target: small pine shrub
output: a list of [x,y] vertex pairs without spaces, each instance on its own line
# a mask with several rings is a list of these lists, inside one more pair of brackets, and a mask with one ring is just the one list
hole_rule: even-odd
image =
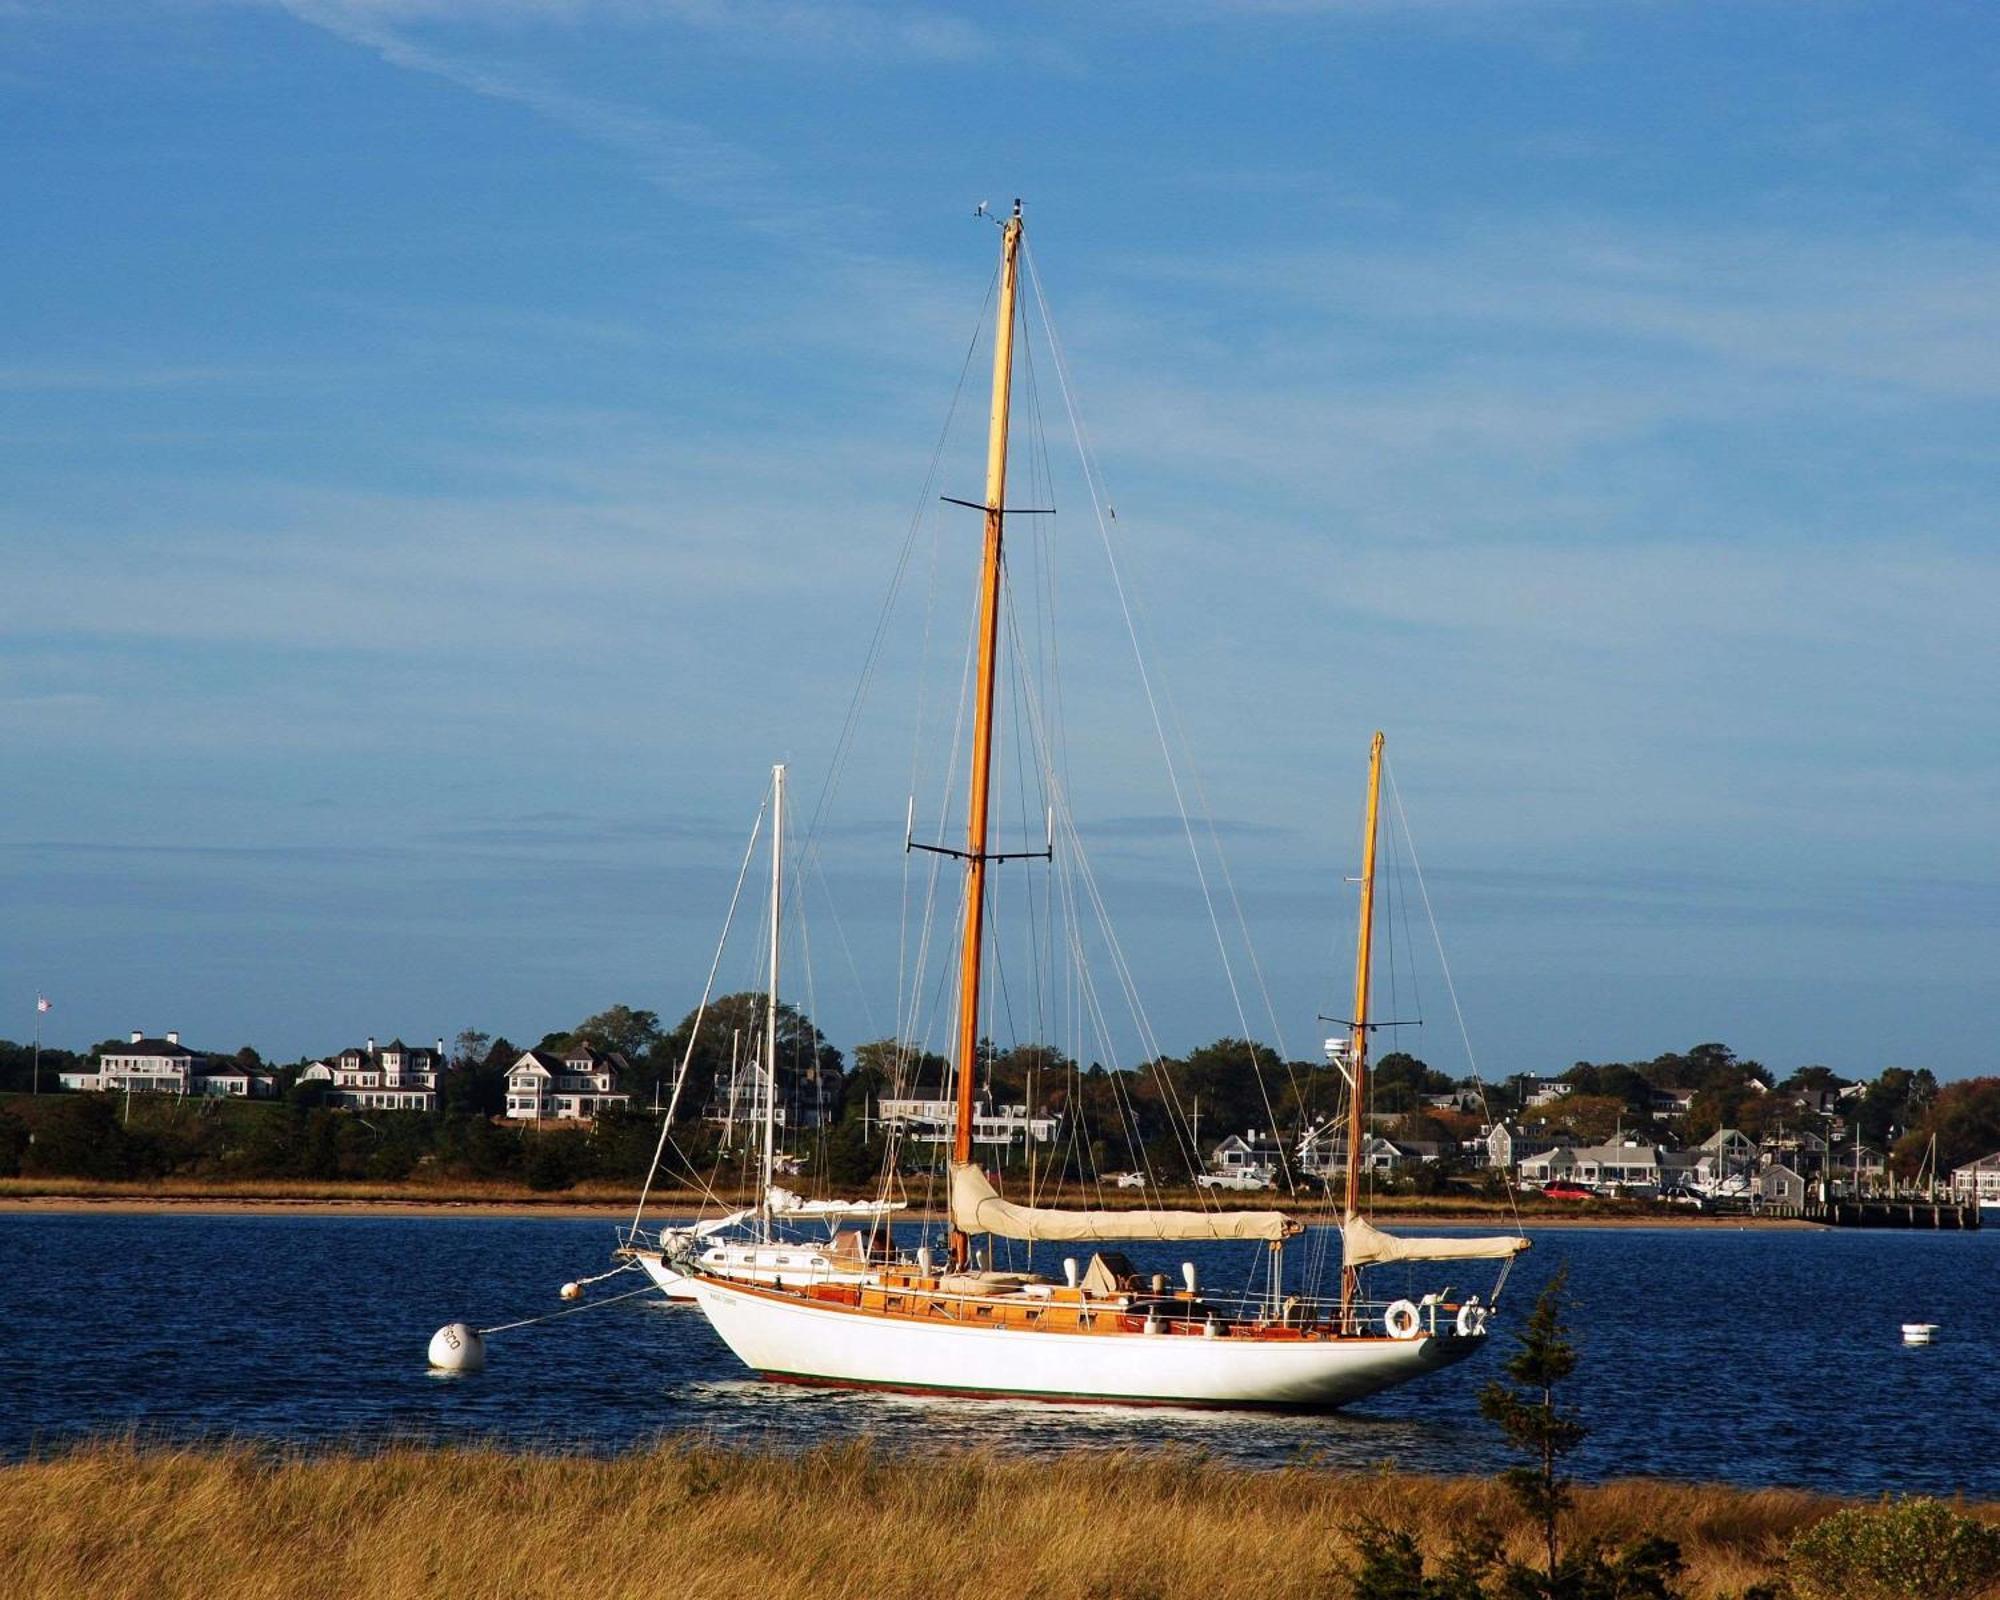
[[1963,1515],[1934,1498],[1908,1498],[1838,1512],[1817,1523],[1791,1543],[1785,1572],[1797,1600],[1963,1600],[2000,1591],[2000,1530]]

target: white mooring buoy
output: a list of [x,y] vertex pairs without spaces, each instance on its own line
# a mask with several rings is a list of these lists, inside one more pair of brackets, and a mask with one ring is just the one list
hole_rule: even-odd
[[433,1368],[446,1372],[477,1372],[485,1367],[485,1342],[480,1332],[463,1322],[455,1322],[440,1328],[431,1338],[428,1349],[428,1361]]
[[1940,1325],[1932,1323],[1906,1323],[1901,1326],[1902,1340],[1907,1345],[1928,1345],[1934,1342]]
[[560,1285],[559,1296],[564,1302],[571,1302],[581,1299],[583,1294],[583,1286],[574,1280]]

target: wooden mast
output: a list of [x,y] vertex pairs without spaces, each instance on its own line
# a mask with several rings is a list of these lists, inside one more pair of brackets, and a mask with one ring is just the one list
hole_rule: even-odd
[[[957,1037],[955,1055],[956,1087],[953,1162],[969,1164],[973,1153],[973,1111],[979,1037],[990,770],[998,629],[1018,259],[1022,227],[1020,202],[1016,200],[1012,216],[1004,223],[995,336],[985,502],[985,520],[974,731],[965,853],[967,870]],[[969,1258],[969,1237],[955,1226],[949,1235],[952,1265],[963,1268]]]
[[[1371,742],[1359,910],[1354,995],[1349,1052],[1350,1082],[1350,1109],[1347,1134],[1345,1213],[1349,1218],[1359,1215],[1365,1118],[1373,916],[1380,787],[1384,735],[1377,730]],[[1341,1324],[1346,1328],[1359,1283],[1359,1268],[1343,1264],[1341,1298]]]

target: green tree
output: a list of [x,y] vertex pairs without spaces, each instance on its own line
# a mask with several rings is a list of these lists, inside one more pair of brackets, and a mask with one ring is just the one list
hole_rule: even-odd
[[1579,1414],[1558,1404],[1555,1390],[1573,1374],[1578,1360],[1563,1320],[1567,1283],[1566,1264],[1549,1280],[1518,1339],[1520,1346],[1503,1369],[1516,1387],[1494,1381],[1479,1398],[1482,1415],[1495,1424],[1515,1449],[1530,1458],[1527,1464],[1507,1469],[1501,1477],[1520,1505],[1541,1526],[1550,1576],[1558,1570],[1560,1554],[1560,1520],[1572,1504],[1572,1481],[1560,1472],[1560,1461],[1582,1443],[1588,1432]]

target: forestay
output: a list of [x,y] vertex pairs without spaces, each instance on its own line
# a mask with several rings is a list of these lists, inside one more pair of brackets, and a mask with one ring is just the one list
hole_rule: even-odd
[[1108,1240],[1278,1240],[1300,1231],[1300,1225],[1279,1212],[1123,1211],[1080,1211],[1022,1206],[1002,1199],[975,1164],[953,1164],[951,1170],[951,1212],[953,1225],[966,1234],[983,1233],[1024,1240],[1090,1242]]
[[1428,1261],[1474,1259],[1508,1259],[1530,1248],[1530,1240],[1520,1236],[1441,1237],[1403,1238],[1377,1228],[1360,1216],[1349,1213],[1342,1228],[1344,1266],[1353,1267],[1399,1261]]

